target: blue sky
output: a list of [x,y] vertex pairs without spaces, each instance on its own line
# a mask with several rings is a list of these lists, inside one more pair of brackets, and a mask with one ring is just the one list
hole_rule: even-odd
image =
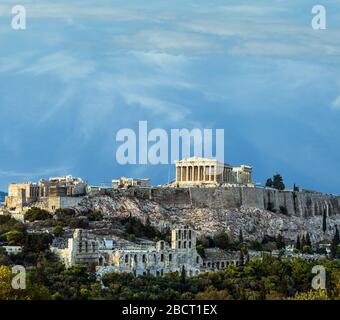
[[310,0],[258,1],[195,1],[189,0],[107,1],[101,0],[20,1],[27,9],[27,28],[24,32],[11,30],[11,8],[17,1],[0,0],[0,189],[4,190],[11,181],[35,180],[53,175],[69,174],[84,177],[94,184],[105,182],[122,175],[151,178],[154,184],[166,182],[175,173],[171,166],[137,165],[121,166],[116,163],[115,154],[117,147],[114,136],[120,128],[137,128],[139,120],[147,120],[150,128],[225,128],[225,161],[236,165],[246,163],[254,166],[254,180],[262,183],[275,172],[280,172],[289,188],[295,181],[299,186],[331,193],[339,193],[340,131],[340,1],[321,1],[327,10],[327,30],[316,31],[311,28],[312,6],[319,3]]

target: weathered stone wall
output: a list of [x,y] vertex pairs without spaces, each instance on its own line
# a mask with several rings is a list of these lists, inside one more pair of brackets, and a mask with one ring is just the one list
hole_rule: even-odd
[[82,200],[85,197],[81,196],[76,196],[78,197],[60,197],[60,208],[65,208],[74,207],[78,205]]
[[304,217],[322,215],[325,210],[328,215],[340,214],[340,197],[318,193],[302,191],[301,192],[281,191],[271,189],[234,186],[236,187],[184,188],[132,188],[126,191],[126,195],[136,197],[142,199],[148,199],[160,203],[163,207],[184,209],[195,208],[204,208],[221,209],[238,208],[242,206],[254,207],[267,210],[270,206],[279,212],[280,207],[285,207],[289,214]]
[[53,212],[58,209],[63,208],[69,208],[77,206],[82,200],[85,197],[46,197],[42,198],[39,198],[39,200],[33,203],[32,206],[47,210],[51,212]]

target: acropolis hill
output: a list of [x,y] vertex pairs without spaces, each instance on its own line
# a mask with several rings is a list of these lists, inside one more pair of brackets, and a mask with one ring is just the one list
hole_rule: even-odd
[[[328,240],[333,236],[335,225],[340,225],[340,197],[301,189],[281,191],[275,189],[256,186],[252,183],[252,167],[245,165],[235,167],[220,164],[213,160],[201,158],[188,158],[176,163],[176,179],[170,184],[154,187],[148,186],[149,180],[124,178],[112,180],[112,187],[101,187],[89,186],[83,179],[69,177],[58,177],[48,180],[41,180],[38,184],[29,183],[9,185],[9,193],[3,211],[18,217],[30,207],[37,206],[52,212],[60,208],[75,208],[80,214],[89,210],[100,210],[107,218],[135,216],[144,221],[148,220],[160,229],[175,226],[188,225],[200,233],[213,233],[221,229],[227,230],[231,236],[236,236],[241,228],[244,232],[245,238],[261,240],[264,235],[282,235],[289,240],[296,240],[296,236],[309,232],[314,242]],[[325,214],[327,218],[327,231],[322,231],[322,221]],[[107,228],[104,222],[100,228]]]

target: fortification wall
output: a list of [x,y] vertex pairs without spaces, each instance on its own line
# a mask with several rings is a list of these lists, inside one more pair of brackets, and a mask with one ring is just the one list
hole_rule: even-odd
[[272,189],[254,187],[236,186],[234,187],[216,187],[202,188],[198,187],[188,188],[167,188],[163,187],[147,188],[131,188],[125,192],[126,195],[136,197],[142,199],[148,199],[159,203],[164,207],[181,209],[198,208],[224,209],[237,208],[241,206],[256,207],[262,209],[271,208],[279,212],[281,206],[287,209],[288,214],[304,217],[311,216],[322,215],[325,210],[328,215],[340,214],[340,197],[318,193],[308,192],[302,191],[298,192],[288,191],[280,191]]

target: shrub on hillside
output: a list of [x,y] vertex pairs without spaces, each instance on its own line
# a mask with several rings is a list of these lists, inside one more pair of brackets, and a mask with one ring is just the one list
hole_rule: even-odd
[[36,207],[32,207],[25,213],[24,217],[27,221],[31,222],[39,220],[46,220],[51,218],[52,216],[48,211]]

